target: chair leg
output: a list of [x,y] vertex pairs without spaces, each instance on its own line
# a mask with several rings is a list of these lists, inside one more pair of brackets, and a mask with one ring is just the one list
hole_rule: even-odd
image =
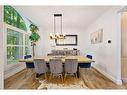
[[45,74],[45,78],[47,81],[47,74],[45,72],[44,76]]
[[38,73],[36,73],[36,78],[39,78],[40,74]]
[[52,74],[51,72],[49,79],[50,82],[52,75]]
[[63,83],[63,75],[61,74],[60,76]]
[[77,73],[75,73],[75,77],[78,78],[77,75]]
[[66,74],[64,74],[64,82],[66,78]]

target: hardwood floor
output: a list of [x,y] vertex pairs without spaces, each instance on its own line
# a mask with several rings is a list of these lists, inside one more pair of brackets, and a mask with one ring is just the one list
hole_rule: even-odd
[[84,81],[86,86],[91,89],[127,89],[127,83],[123,83],[123,85],[118,85],[113,82],[107,78],[99,72],[96,70],[92,68],[91,71],[90,71],[87,73],[84,72],[84,70],[81,70],[81,74],[82,78]]
[[[92,68],[90,69],[92,70],[88,70],[80,69],[80,76],[86,86],[91,89],[127,89],[127,83],[123,83],[123,85],[117,85],[107,78],[100,73],[96,70]],[[28,74],[26,69],[25,69],[20,72],[6,79],[4,83],[5,89],[36,89],[38,88],[40,84],[38,80],[35,77],[35,73],[33,72],[29,72]],[[43,75],[38,78],[41,79],[42,79],[43,81],[44,77]],[[25,78],[25,76],[26,72],[27,74]]]

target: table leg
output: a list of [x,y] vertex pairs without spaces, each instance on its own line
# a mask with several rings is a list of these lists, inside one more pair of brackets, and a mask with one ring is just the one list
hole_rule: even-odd
[[78,63],[77,74],[78,79],[79,77],[79,65]]
[[36,77],[37,79],[40,75],[38,72],[36,75]]

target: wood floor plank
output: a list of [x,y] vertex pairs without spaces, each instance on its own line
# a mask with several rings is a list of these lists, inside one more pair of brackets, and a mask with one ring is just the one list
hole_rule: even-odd
[[[127,83],[123,83],[123,85],[117,85],[113,82],[107,78],[95,69],[93,67],[92,69],[87,71],[83,69],[80,69],[80,76],[86,86],[91,89],[127,89]],[[4,88],[7,89],[36,89],[38,88],[40,84],[38,80],[35,77],[35,73],[33,72],[28,72],[27,76],[25,77],[26,72],[27,74],[27,70],[25,69],[12,76],[6,79],[5,78],[4,84]],[[44,76],[43,75],[38,78],[40,79],[44,79]]]

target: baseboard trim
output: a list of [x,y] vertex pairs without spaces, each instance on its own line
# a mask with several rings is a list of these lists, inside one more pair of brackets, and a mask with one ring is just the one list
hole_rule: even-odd
[[122,80],[118,80],[113,77],[107,73],[103,71],[95,66],[92,67],[95,69],[106,77],[118,85],[122,85]]
[[127,83],[127,78],[122,78],[123,82]]
[[25,69],[25,66],[23,65],[20,66],[12,70],[11,71],[4,74],[4,79],[6,79],[11,76],[19,72],[24,69]]

